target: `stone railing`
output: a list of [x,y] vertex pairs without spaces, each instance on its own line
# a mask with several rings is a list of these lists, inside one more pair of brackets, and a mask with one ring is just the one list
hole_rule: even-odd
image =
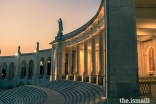
[[144,81],[149,82],[156,82],[156,76],[140,76],[139,78],[139,82],[146,82]]

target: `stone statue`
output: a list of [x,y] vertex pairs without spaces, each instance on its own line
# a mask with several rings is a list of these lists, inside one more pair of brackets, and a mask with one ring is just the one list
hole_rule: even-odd
[[61,17],[58,21],[59,27],[59,32],[57,33],[62,33],[63,29],[62,21]]
[[20,53],[20,45],[18,48],[18,53]]
[[39,42],[37,42],[37,46],[36,50],[39,50]]

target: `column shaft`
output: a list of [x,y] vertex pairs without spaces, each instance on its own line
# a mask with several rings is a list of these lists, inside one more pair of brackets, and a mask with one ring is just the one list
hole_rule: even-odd
[[53,62],[54,56],[53,55],[54,51],[52,46],[51,60],[51,67],[50,71],[51,69],[50,73],[51,71],[50,76],[50,81],[52,81],[53,80],[52,75],[53,70],[53,66],[54,60]]
[[85,76],[88,75],[88,53],[87,55],[88,51],[87,42],[86,40],[84,43],[84,74]]
[[46,65],[44,65],[45,67],[44,72],[44,76],[46,79],[47,71],[47,62],[43,63]]
[[91,51],[92,50],[91,56],[92,54],[92,75],[95,75],[96,74],[95,61],[96,57],[95,56],[95,40],[93,36],[91,42],[92,47]]
[[29,70],[29,65],[24,66],[26,67],[26,76],[28,76]]
[[80,44],[77,44],[76,49],[76,71],[77,75],[80,75],[79,63],[80,59],[79,61],[80,57],[80,53],[79,50],[80,52],[79,45]]
[[62,71],[61,75],[65,76],[65,50],[66,49],[62,48]]
[[99,43],[99,48],[98,46],[99,50],[99,74],[100,76],[104,76],[104,65],[103,67],[104,63],[103,65],[104,61],[104,57],[103,46],[103,38],[102,34],[103,36],[102,31],[99,31],[98,37]]
[[70,48],[72,47],[68,48],[68,75],[70,76],[72,74],[71,69],[72,57],[72,48]]

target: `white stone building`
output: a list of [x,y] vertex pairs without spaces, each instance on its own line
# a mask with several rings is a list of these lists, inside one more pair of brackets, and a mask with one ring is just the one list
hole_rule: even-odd
[[[81,27],[67,34],[62,34],[63,28],[59,30],[59,31],[55,39],[50,44],[52,48],[43,50],[39,50],[39,43],[37,43],[36,52],[32,53],[21,53],[19,48],[16,56],[0,56],[0,79],[1,87],[15,86],[23,84],[34,84],[43,82],[48,81],[64,79],[69,80],[81,81],[103,85],[107,84],[106,89],[110,92],[117,91],[116,96],[122,94],[122,92],[118,91],[122,88],[131,89],[136,89],[138,78],[138,76],[143,76],[156,75],[156,34],[155,26],[156,20],[156,15],[149,12],[150,13],[143,12],[148,7],[155,8],[148,10],[154,12],[156,7],[154,5],[156,2],[152,2],[152,0],[149,0],[148,5],[146,5],[146,1],[135,0],[131,0],[117,4],[111,2],[114,0],[107,1],[102,0],[99,9],[93,18]],[[137,51],[138,53],[138,64],[137,61]],[[115,96],[110,93],[111,94],[107,96]],[[147,25],[149,24],[153,26]]]

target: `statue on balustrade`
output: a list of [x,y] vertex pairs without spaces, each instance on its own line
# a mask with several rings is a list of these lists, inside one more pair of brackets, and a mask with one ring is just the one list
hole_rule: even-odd
[[62,31],[63,31],[62,19],[61,18],[58,20],[59,28],[58,35],[63,35]]

